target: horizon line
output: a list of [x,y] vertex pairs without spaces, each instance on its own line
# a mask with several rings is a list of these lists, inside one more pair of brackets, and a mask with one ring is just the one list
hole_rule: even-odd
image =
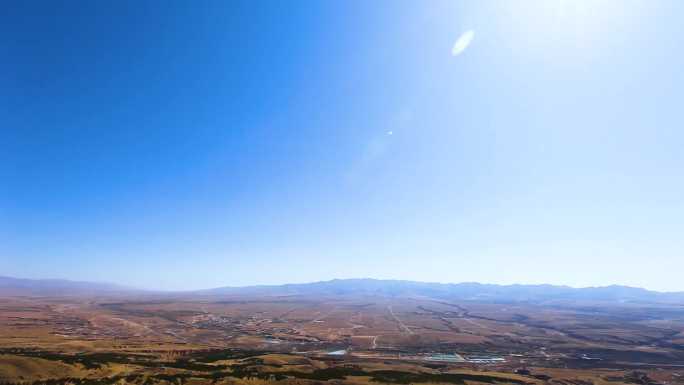
[[425,281],[405,279],[385,278],[360,277],[352,278],[333,278],[325,280],[266,284],[258,284],[235,286],[228,285],[197,289],[164,289],[142,288],[110,281],[93,281],[63,278],[24,278],[4,275],[0,275],[0,279],[10,279],[30,281],[59,281],[73,283],[117,286],[124,290],[151,292],[174,293],[193,293],[223,289],[241,289],[265,287],[277,287],[291,285],[306,285],[339,281],[374,281],[397,282],[429,284],[446,285],[458,285],[473,284],[487,286],[497,286],[504,287],[519,286],[538,287],[547,286],[577,290],[588,289],[595,289],[617,287],[645,290],[645,291],[663,294],[679,294],[684,293],[684,290],[672,291],[665,291],[650,289],[644,287],[619,284],[614,283],[610,284],[594,286],[574,286],[565,284],[543,283],[513,283],[507,284],[472,281],[448,282]]

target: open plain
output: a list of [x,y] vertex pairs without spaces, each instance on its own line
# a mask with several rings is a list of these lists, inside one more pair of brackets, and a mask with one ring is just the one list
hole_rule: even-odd
[[[319,383],[328,381],[339,383],[493,383],[585,385],[615,383],[663,384],[684,382],[684,306],[677,303],[591,300],[485,300],[432,298],[419,293],[396,295],[379,292],[341,290],[338,294],[317,290],[294,292],[274,288],[264,292],[156,294],[113,293],[108,295],[5,295],[0,301],[0,381],[4,383],[92,384],[119,383]],[[338,285],[351,285],[355,282],[342,282]]]

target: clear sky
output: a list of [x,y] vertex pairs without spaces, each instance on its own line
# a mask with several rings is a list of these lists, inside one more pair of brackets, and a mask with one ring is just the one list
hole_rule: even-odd
[[684,23],[684,2],[678,1],[337,1],[21,1],[3,2],[0,17],[0,275],[118,282],[145,288],[182,289],[364,277],[446,282],[549,283],[577,286],[623,284],[662,290],[684,290]]

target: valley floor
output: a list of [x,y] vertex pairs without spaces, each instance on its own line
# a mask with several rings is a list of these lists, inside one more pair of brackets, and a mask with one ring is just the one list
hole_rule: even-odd
[[536,384],[580,385],[637,384],[647,385],[684,383],[684,310],[679,306],[619,304],[552,304],[494,303],[467,301],[455,302],[426,298],[349,297],[339,296],[332,298],[289,296],[285,297],[223,298],[47,298],[9,297],[0,299],[0,384],[93,384],[214,383],[218,384],[277,383],[303,384],[316,383],[357,384],[367,383]]

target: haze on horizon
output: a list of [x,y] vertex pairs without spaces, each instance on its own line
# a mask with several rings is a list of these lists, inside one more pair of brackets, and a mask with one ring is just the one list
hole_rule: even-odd
[[497,2],[457,1],[412,2],[376,1],[270,2],[115,2],[9,2],[0,17],[0,276],[115,282],[142,288],[183,289],[307,282],[339,278],[386,278],[433,282],[546,283],[577,287],[619,284],[664,291],[684,291],[684,171],[682,102],[684,98],[682,2],[592,1]]

